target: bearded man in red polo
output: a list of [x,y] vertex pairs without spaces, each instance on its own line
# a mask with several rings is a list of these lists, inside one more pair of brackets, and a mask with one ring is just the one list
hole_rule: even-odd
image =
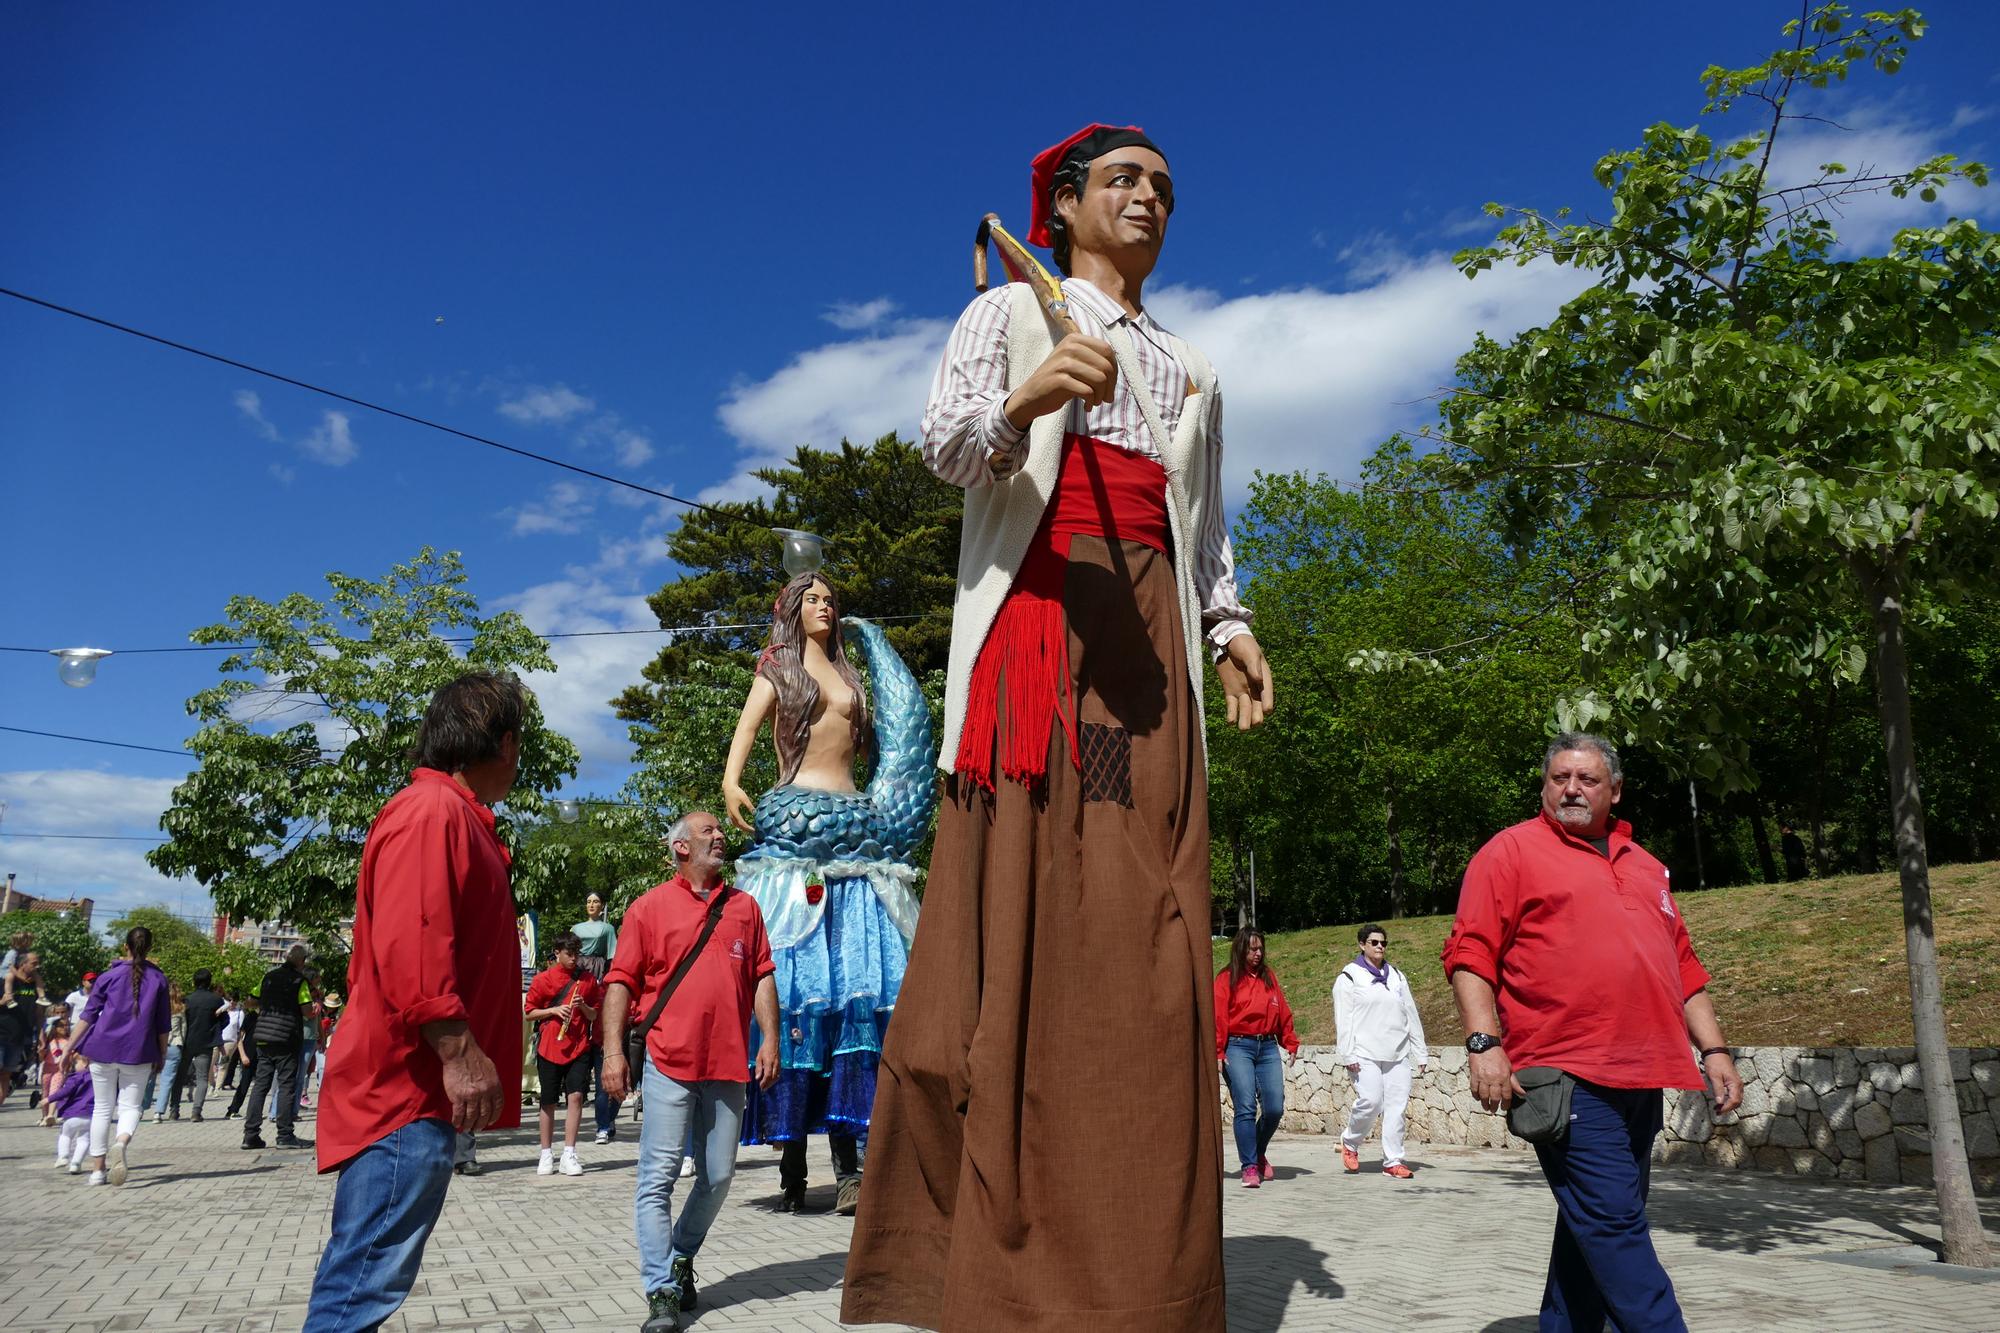
[[1238,596],[1222,506],[1220,397],[1213,367],[1145,311],[1141,292],[1161,253],[1176,195],[1165,155],[1139,129],[1092,125],[1036,157],[1029,242],[1051,246],[1078,334],[1055,341],[1030,288],[1016,283],[975,299],[954,328],[924,416],[923,447],[932,470],[967,489],[940,764],[948,773],[922,917],[880,1067],[864,1181],[846,1275],[842,1319],[939,1328],[1159,1333],[1222,1328],[1221,1141],[1211,1005],[1203,657],[1215,655],[1233,724],[1255,726],[1272,705],[1271,678]]
[[1534,1146],[1559,1210],[1539,1323],[1545,1333],[1602,1330],[1608,1318],[1628,1333],[1686,1330],[1672,1285],[1652,1245],[1645,1210],[1652,1142],[1662,1126],[1664,1088],[1712,1089],[1718,1116],[1736,1108],[1744,1092],[1706,989],[1710,977],[1695,955],[1662,864],[1632,841],[1630,826],[1611,813],[1622,794],[1622,772],[1616,748],[1594,735],[1563,733],[1545,753],[1540,814],[1495,835],[1470,861],[1443,960],[1465,1028],[1471,1091],[1490,1112],[1527,1095],[1516,1071],[1562,1071],[1570,1103],[1551,1138]]

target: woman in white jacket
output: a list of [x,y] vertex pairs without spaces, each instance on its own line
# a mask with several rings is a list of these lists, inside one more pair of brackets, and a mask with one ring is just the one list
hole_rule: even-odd
[[1404,1119],[1412,1083],[1411,1062],[1421,1074],[1427,1067],[1427,1046],[1419,1013],[1405,975],[1386,961],[1387,936],[1383,928],[1371,922],[1356,932],[1362,951],[1337,976],[1332,988],[1337,1038],[1337,1058],[1346,1065],[1357,1094],[1342,1138],[1341,1159],[1347,1173],[1359,1172],[1358,1150],[1379,1116],[1382,1122],[1383,1173],[1396,1179],[1409,1179],[1413,1174],[1404,1161]]

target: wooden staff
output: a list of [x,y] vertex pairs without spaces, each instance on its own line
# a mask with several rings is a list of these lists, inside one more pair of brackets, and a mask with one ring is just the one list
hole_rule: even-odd
[[1021,242],[1005,230],[996,214],[988,213],[980,220],[975,239],[975,289],[980,292],[987,291],[987,249],[989,236],[997,249],[1011,280],[1029,284],[1056,340],[1081,331],[1069,311],[1060,284]]

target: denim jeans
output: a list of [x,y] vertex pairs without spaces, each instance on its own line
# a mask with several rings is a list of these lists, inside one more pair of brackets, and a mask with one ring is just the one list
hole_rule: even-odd
[[601,1043],[592,1050],[592,1073],[594,1088],[594,1117],[596,1131],[601,1134],[614,1130],[619,1105],[611,1099],[603,1084],[602,1075],[602,1060],[603,1052]]
[[440,1215],[452,1173],[454,1131],[446,1121],[423,1118],[401,1128],[370,1145],[341,1168],[333,1202],[331,1230],[314,1281],[303,1333],[361,1333],[378,1328],[400,1308],[417,1278],[426,1244]]
[[1535,1146],[1539,1162],[1559,1207],[1539,1322],[1541,1333],[1598,1333],[1609,1322],[1625,1333],[1687,1333],[1671,1282],[1653,1247],[1646,1211],[1650,1174],[1650,1149],[1663,1121],[1663,1097],[1660,1089],[1613,1089],[1578,1080],[1573,1089],[1569,1129],[1563,1140]]
[[183,1059],[183,1047],[179,1045],[170,1045],[167,1050],[162,1068],[150,1084],[153,1091],[152,1111],[156,1116],[166,1113],[171,1094]]
[[1234,1111],[1233,1129],[1241,1166],[1250,1167],[1259,1163],[1282,1117],[1284,1101],[1284,1076],[1280,1046],[1274,1037],[1231,1036],[1225,1048],[1225,1075]]
[[[682,1081],[666,1076],[649,1057],[645,1062],[642,1085],[646,1113],[642,1121],[635,1206],[635,1222],[644,1288],[648,1294],[671,1285],[673,1259],[695,1256],[729,1192],[735,1168],[746,1091],[744,1083],[733,1081]],[[676,1223],[670,1202],[691,1137],[699,1144],[693,1185]]]

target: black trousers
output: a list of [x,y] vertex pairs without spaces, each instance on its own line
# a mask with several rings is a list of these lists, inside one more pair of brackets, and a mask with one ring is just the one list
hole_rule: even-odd
[[231,1061],[230,1076],[240,1072],[241,1076],[235,1085],[234,1094],[228,1113],[233,1115],[241,1109],[249,1094],[256,1072],[258,1063],[256,1047],[253,1043],[247,1047],[250,1063],[246,1066],[241,1065],[240,1058]]
[[[857,1139],[848,1135],[829,1132],[828,1139],[837,1181],[843,1182],[861,1174],[861,1151]],[[804,1137],[785,1141],[780,1162],[780,1188],[804,1188],[807,1182],[806,1143]]]
[[298,1081],[300,1053],[296,1044],[270,1045],[259,1043],[256,1052],[255,1076],[251,1083],[248,1106],[245,1112],[244,1135],[246,1139],[254,1137],[260,1132],[267,1100],[274,1083],[277,1091],[275,1126],[280,1139],[293,1137],[297,1111]]

